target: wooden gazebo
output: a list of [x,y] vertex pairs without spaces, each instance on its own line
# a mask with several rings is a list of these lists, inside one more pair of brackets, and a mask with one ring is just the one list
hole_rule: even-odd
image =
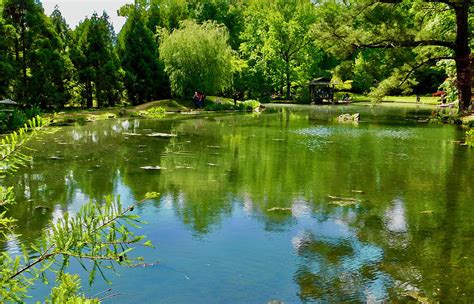
[[322,77],[313,80],[309,83],[309,87],[311,99],[311,102],[318,103],[322,103],[325,101],[333,103],[334,99],[334,86],[331,82],[331,79]]
[[5,100],[0,100],[0,111],[5,112],[11,112],[15,109],[12,109],[18,105],[18,103],[10,99],[3,99]]

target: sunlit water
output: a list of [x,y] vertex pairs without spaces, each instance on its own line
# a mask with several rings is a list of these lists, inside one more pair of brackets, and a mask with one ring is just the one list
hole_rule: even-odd
[[[387,300],[416,301],[427,299],[444,302],[474,302],[474,151],[455,143],[464,136],[455,126],[421,124],[427,114],[422,111],[378,108],[276,107],[262,114],[217,114],[185,115],[154,120],[124,119],[91,123],[84,126],[65,127],[53,134],[43,136],[31,145],[35,150],[32,165],[21,170],[7,180],[16,187],[18,203],[9,214],[18,220],[17,236],[2,247],[16,253],[20,244],[30,242],[66,212],[74,213],[89,199],[99,200],[110,194],[119,195],[126,205],[139,200],[149,191],[161,192],[161,198],[144,203],[136,212],[148,223],[138,233],[146,235],[156,245],[155,249],[137,248],[136,253],[145,257],[151,267],[117,268],[120,276],[108,273],[112,286],[107,285],[100,276],[90,288],[85,274],[83,282],[85,295],[93,296],[112,287],[112,293],[117,295],[104,301],[111,303],[265,303],[274,299],[288,303],[305,302],[374,302]],[[359,124],[330,122],[343,111],[362,113]],[[50,287],[41,286],[33,292],[34,300],[42,299]],[[174,133],[178,137],[162,138],[144,136],[154,132]],[[355,203],[346,204],[329,196],[357,199]],[[142,170],[142,166],[161,166],[163,170]],[[81,268],[73,264],[71,270],[81,273]]]

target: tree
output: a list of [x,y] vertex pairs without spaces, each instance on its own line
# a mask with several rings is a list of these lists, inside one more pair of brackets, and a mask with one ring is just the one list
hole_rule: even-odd
[[210,21],[214,21],[227,27],[229,35],[229,44],[234,50],[238,50],[241,42],[240,35],[244,28],[244,11],[246,7],[245,1],[210,0],[206,0],[202,1],[190,1],[189,5],[190,17],[197,20],[199,22]]
[[134,105],[148,101],[167,96],[167,82],[165,78],[163,67],[158,60],[158,52],[156,43],[152,33],[146,25],[145,12],[144,8],[139,5],[135,4],[128,13],[128,18],[119,35],[118,42],[118,53],[124,73],[124,85],[127,91],[127,95]]
[[12,49],[10,44],[12,35],[13,35],[11,27],[7,26],[1,15],[2,9],[0,5],[0,98],[6,98],[13,93],[12,92],[11,88],[13,80],[15,76],[15,68],[14,53]]
[[262,77],[272,82],[272,88],[278,88],[283,94],[283,88],[286,88],[286,97],[291,99],[291,88],[297,69],[302,68],[307,58],[307,52],[314,39],[313,35],[312,26],[315,21],[314,7],[310,1],[299,0],[285,1],[281,0],[273,1],[262,0],[253,2],[245,12],[245,29],[242,35],[242,41],[241,50],[249,65],[255,69],[254,74],[263,74]]
[[78,71],[79,80],[83,87],[83,94],[86,100],[86,106],[91,109],[95,97],[98,107],[109,106],[113,106],[121,99],[122,85],[121,81],[122,73],[119,60],[114,47],[115,35],[111,26],[108,15],[104,12],[100,17],[95,12],[90,19],[88,18],[77,27],[75,31],[75,35],[76,47],[71,52],[71,57],[75,66]]
[[154,32],[159,28],[165,28],[171,31],[179,27],[182,20],[189,19],[188,0],[149,0],[148,19],[148,27]]
[[174,30],[170,35],[166,30],[161,35],[160,56],[164,63],[166,71],[170,79],[172,92],[177,96],[182,98],[192,95],[194,91],[201,91],[207,94],[218,94],[231,87],[232,83],[232,78],[235,67],[236,56],[228,44],[228,34],[226,28],[213,22],[206,22],[202,24],[198,24],[193,21],[184,21],[179,29]]
[[415,64],[407,63],[404,67],[395,70],[392,85],[396,86],[408,79],[415,70],[427,64],[432,64],[442,60],[454,60],[456,64],[458,97],[460,111],[466,111],[471,104],[471,85],[470,56],[472,45],[472,22],[469,16],[473,10],[470,0],[418,0],[414,1],[388,0],[360,0],[348,2],[330,1],[323,1],[318,8],[318,29],[320,41],[335,52],[349,54],[360,49],[383,49],[406,48],[411,49],[416,55]]
[[8,27],[11,39],[9,43],[13,46],[17,78],[14,84],[15,97],[24,103],[30,105],[40,105],[44,107],[53,107],[62,106],[68,99],[68,93],[65,88],[65,84],[70,76],[68,58],[63,52],[63,42],[54,30],[51,22],[44,13],[42,7],[33,0],[6,0],[4,4],[3,16]]

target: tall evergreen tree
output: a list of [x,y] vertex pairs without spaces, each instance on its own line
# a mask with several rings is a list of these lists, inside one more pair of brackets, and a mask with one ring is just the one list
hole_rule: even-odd
[[127,96],[133,104],[137,104],[159,98],[160,97],[168,96],[168,82],[165,78],[164,71],[164,67],[158,62],[158,49],[153,34],[147,26],[145,15],[146,11],[138,3],[131,8],[128,14],[128,18],[124,26],[119,35],[118,44],[118,52],[124,73],[124,85],[127,91]]
[[88,18],[77,27],[75,31],[75,47],[71,52],[71,56],[78,73],[79,81],[82,85],[83,95],[86,100],[86,106],[89,108],[93,107],[93,100],[96,99],[98,107],[109,106],[113,106],[121,99],[122,87],[122,72],[118,58],[114,47],[115,35],[108,16],[105,12],[100,17],[95,12],[90,19]]
[[14,83],[15,97],[27,105],[39,105],[43,107],[54,107],[63,106],[68,99],[68,93],[64,85],[68,78],[67,57],[62,51],[62,41],[55,31],[51,22],[44,13],[42,7],[33,0],[5,0],[4,5],[3,17],[12,30],[12,43],[15,56],[15,64],[18,77]]
[[11,97],[11,87],[15,73],[14,58],[13,54],[14,54],[11,42],[12,40],[13,33],[11,26],[6,25],[1,13],[2,11],[2,7],[0,3],[0,98],[4,98]]

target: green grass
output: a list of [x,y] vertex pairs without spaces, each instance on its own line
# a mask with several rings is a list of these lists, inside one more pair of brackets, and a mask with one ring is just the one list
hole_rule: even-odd
[[[388,96],[384,97],[383,102],[388,102],[407,103],[416,103],[416,96]],[[435,105],[440,103],[440,98],[438,97],[424,96],[420,96],[420,103],[425,104],[430,104]]]
[[133,110],[134,111],[144,111],[154,107],[163,107],[167,112],[190,111],[190,110],[193,106],[192,101],[179,101],[172,99],[165,99],[163,100],[153,101],[136,106]]
[[[416,95],[410,96],[384,96],[382,103],[396,103],[413,104],[417,104],[416,100]],[[438,97],[424,96],[420,96],[420,101],[418,104],[431,105],[436,105],[440,103],[440,98]],[[358,94],[351,94],[352,102],[371,102],[371,98],[366,95]]]

